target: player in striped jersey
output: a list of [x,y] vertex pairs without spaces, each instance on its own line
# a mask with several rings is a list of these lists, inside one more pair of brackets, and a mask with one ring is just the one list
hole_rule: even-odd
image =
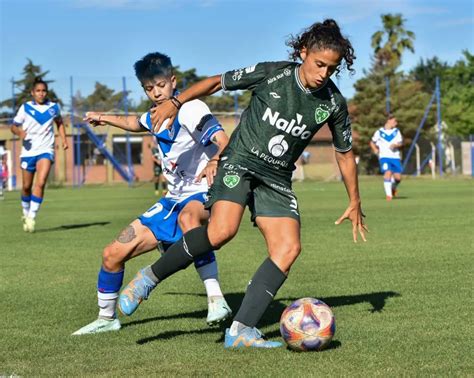
[[[72,335],[79,335],[118,330],[121,326],[116,313],[116,303],[123,280],[125,263],[129,259],[158,248],[166,255],[166,248],[182,237],[182,233],[206,223],[209,215],[204,208],[208,187],[212,182],[217,169],[218,156],[227,144],[228,138],[223,129],[204,102],[198,100],[188,103],[180,109],[178,116],[170,129],[165,127],[154,133],[149,111],[140,117],[132,116],[118,116],[89,112],[85,119],[93,125],[109,125],[133,132],[151,132],[156,140],[168,189],[168,193],[122,231],[114,241],[105,247],[97,284],[98,292],[99,318],[77,331]],[[169,100],[176,92],[176,78],[173,74],[170,57],[159,53],[152,53],[135,63],[136,75],[149,99],[156,105]],[[231,316],[231,311],[223,296],[218,280],[217,264],[213,250],[209,250],[206,254],[194,260],[194,264],[204,284],[208,298],[208,310],[207,323],[212,326]]]
[[13,121],[11,131],[22,140],[21,162],[22,178],[21,202],[23,210],[23,229],[27,232],[35,232],[35,219],[43,201],[46,182],[54,160],[54,133],[53,124],[56,123],[62,142],[62,148],[67,150],[68,146],[66,138],[64,125],[61,117],[59,105],[47,99],[48,87],[46,82],[37,77],[31,92],[33,99],[21,105]]
[[401,181],[402,166],[400,156],[400,149],[403,145],[403,139],[400,131],[397,127],[397,120],[394,115],[389,115],[385,124],[384,127],[379,128],[374,134],[370,142],[370,146],[373,152],[378,156],[379,160],[381,173],[384,175],[384,189],[386,196],[386,198],[389,202],[397,193],[397,188]]

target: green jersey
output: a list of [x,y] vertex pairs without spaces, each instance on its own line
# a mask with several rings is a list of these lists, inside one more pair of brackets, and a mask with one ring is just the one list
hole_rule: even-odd
[[300,81],[299,72],[300,64],[293,62],[265,62],[253,66],[224,73],[221,78],[221,82],[223,90],[237,90],[248,89],[253,91],[249,106],[243,113],[239,124],[232,135],[228,146],[222,155],[224,160],[231,156],[241,162],[250,170],[277,178],[290,180],[294,164],[311,140],[313,136],[324,124],[328,124],[332,134],[335,150],[342,152],[349,151],[352,147],[352,136],[346,101],[330,78],[322,88],[312,90],[305,88]]

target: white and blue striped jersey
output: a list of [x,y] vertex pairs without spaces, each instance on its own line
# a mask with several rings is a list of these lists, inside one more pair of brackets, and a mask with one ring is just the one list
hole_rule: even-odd
[[29,101],[22,104],[13,120],[14,124],[22,127],[26,134],[23,145],[20,157],[25,157],[36,156],[45,153],[50,153],[54,154],[54,130],[53,125],[55,119],[60,117],[60,109],[58,104],[53,102],[46,102],[43,104],[38,104],[34,101]]
[[381,126],[374,134],[372,138],[372,142],[378,146],[379,150],[379,158],[393,158],[400,159],[400,153],[399,149],[392,150],[389,146],[395,143],[402,143],[403,139],[401,133],[398,128],[394,128],[389,130]]
[[208,188],[207,182],[205,178],[199,183],[195,182],[196,178],[209,161],[218,151],[218,147],[211,142],[212,135],[223,129],[206,104],[198,99],[183,104],[170,130],[166,128],[166,121],[157,133],[153,132],[150,112],[143,114],[140,118],[140,124],[155,136],[159,150],[164,174],[168,183],[168,192],[166,196],[175,199],[183,199],[198,192],[207,192]]

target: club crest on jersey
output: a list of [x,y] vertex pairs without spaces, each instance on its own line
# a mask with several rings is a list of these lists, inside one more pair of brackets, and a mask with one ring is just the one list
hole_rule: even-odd
[[330,110],[328,106],[323,104],[322,104],[318,106],[315,111],[315,119],[318,124],[320,124],[324,122],[329,118],[330,114]]
[[234,172],[227,172],[223,179],[224,184],[228,187],[232,189],[233,188],[239,183],[240,179],[240,177]]
[[48,109],[48,112],[53,118],[56,114],[56,112],[54,108],[52,107]]

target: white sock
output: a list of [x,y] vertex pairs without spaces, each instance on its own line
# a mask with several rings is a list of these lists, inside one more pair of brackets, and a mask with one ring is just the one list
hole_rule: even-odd
[[37,212],[38,212],[41,205],[41,202],[31,201],[29,211],[27,215],[30,218],[36,218]]
[[223,294],[220,287],[219,283],[217,279],[212,278],[210,279],[204,280],[203,283],[204,283],[207,295],[208,298],[216,296],[217,297],[223,297]]
[[386,196],[391,197],[392,197],[392,185],[391,180],[384,180],[384,188]]
[[240,331],[241,330],[249,326],[247,326],[237,321],[233,321],[229,331],[229,334],[232,336],[236,336]]
[[99,314],[99,318],[114,319],[116,318],[116,305],[119,294],[118,292],[114,293],[104,293],[97,291],[98,298]]
[[27,217],[29,212],[30,206],[30,201],[24,201],[22,200],[21,202],[23,214],[23,216]]
[[199,275],[205,286],[206,292],[208,297],[215,296],[223,296],[218,280],[218,272],[217,263],[218,262],[214,261],[210,263],[200,267],[196,269]]

